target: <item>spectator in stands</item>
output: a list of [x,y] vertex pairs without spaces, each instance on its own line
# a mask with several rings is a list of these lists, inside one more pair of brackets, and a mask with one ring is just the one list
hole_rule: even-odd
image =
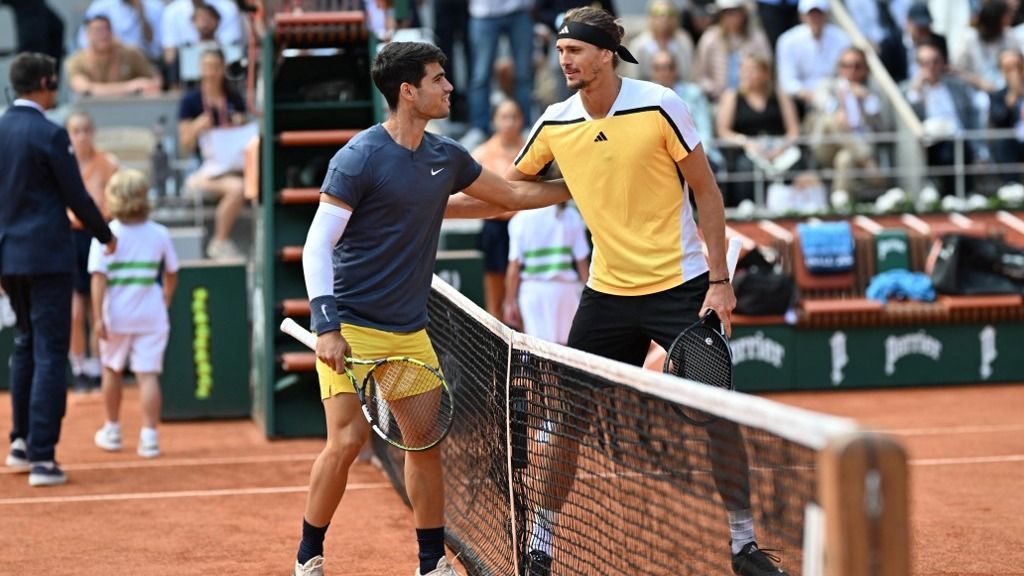
[[557,23],[562,16],[571,9],[586,6],[599,6],[611,14],[616,14],[612,0],[596,0],[592,2],[587,0],[538,0],[535,2],[534,17],[537,22],[546,26],[553,32],[557,30]]
[[915,76],[917,72],[916,61],[916,50],[919,45],[926,42],[937,46],[943,54],[943,58],[948,61],[948,52],[946,38],[934,32],[931,28],[933,20],[926,0],[918,0],[908,8],[905,31],[887,36],[883,39],[879,48],[879,54],[880,58],[895,81],[902,82]]
[[106,189],[107,205],[114,220],[109,227],[122,240],[120,251],[106,255],[98,241],[93,242],[89,256],[89,270],[92,274],[93,291],[92,304],[103,364],[103,388],[106,422],[94,435],[94,442],[99,448],[109,451],[121,451],[122,440],[119,416],[122,392],[122,373],[129,364],[138,386],[142,411],[142,425],[136,452],[145,459],[160,456],[157,426],[159,422],[162,397],[159,380],[170,327],[168,311],[177,283],[178,260],[167,228],[149,219],[148,180],[140,171],[129,169],[114,175]]
[[875,170],[877,166],[873,152],[873,143],[865,140],[862,136],[882,129],[882,106],[880,97],[868,86],[868,71],[865,53],[857,47],[848,47],[840,56],[836,77],[826,82],[820,87],[815,99],[816,117],[815,135],[830,138],[844,137],[842,142],[816,143],[814,150],[819,166],[834,169],[833,189],[854,193],[873,183],[878,185],[878,178],[853,178],[850,174],[851,169]]
[[[456,55],[455,46],[457,40],[464,65],[467,69],[472,65],[469,32],[469,5],[468,0],[435,0],[432,4],[434,28],[438,46],[448,57],[444,65],[446,75],[455,86],[467,86],[469,82],[461,82],[456,80],[454,64]],[[454,90],[450,98],[452,105],[450,118],[454,121],[463,122],[467,117],[467,104],[465,91],[459,88]]]
[[[139,49],[153,61],[159,61],[161,53],[160,31],[161,17],[165,3],[160,0],[93,0],[84,14],[86,21],[97,15],[104,15],[110,19],[114,38],[125,45]],[[82,49],[88,44],[84,28],[79,30],[78,43]]]
[[788,31],[779,38],[776,50],[777,71],[779,88],[793,98],[801,109],[812,103],[814,93],[822,81],[832,77],[841,52],[850,44],[849,38],[840,28],[828,22],[829,0],[800,0],[799,9],[804,23]]
[[900,24],[906,21],[909,9],[914,0],[843,0],[848,12],[857,28],[876,49],[880,46],[883,40],[893,34],[902,34],[902,28]]
[[[73,275],[73,287],[70,346],[69,355],[74,389],[81,392],[99,388],[101,371],[98,355],[98,342],[96,338],[88,338],[87,322],[92,325],[95,321],[91,314],[90,295],[90,278],[88,270],[89,249],[93,238],[70,210],[68,214],[72,227],[72,235],[76,256],[75,271]],[[102,213],[107,216],[104,191],[110,178],[118,171],[118,162],[116,157],[97,148],[95,144],[96,126],[91,116],[86,111],[76,110],[67,115],[65,123],[85,187]]]
[[663,50],[672,53],[679,67],[678,73],[681,80],[688,81],[692,78],[692,70],[694,50],[694,44],[689,34],[680,28],[679,12],[672,0],[650,0],[648,7],[648,28],[631,42],[628,48],[640,64],[633,66],[627,64],[624,68],[625,73],[644,80],[652,80],[652,60],[655,53]]
[[[716,129],[721,141],[732,144],[735,148],[725,150],[726,160],[730,173],[752,173],[756,167],[764,169],[779,163],[778,168],[787,170],[793,167],[799,158],[799,151],[793,144],[800,134],[795,105],[785,92],[773,86],[770,62],[766,54],[750,53],[745,55],[741,64],[740,83],[737,90],[724,92],[718,106],[716,118]],[[753,181],[730,182],[726,189],[726,205],[735,206],[744,200],[751,200],[755,197]],[[792,158],[795,151],[797,158]]]
[[[1024,161],[1024,57],[1019,50],[1004,50],[999,57],[1000,66],[1004,79],[1005,87],[990,94],[989,121],[990,127],[998,129],[1016,129],[1016,138],[1001,138],[991,142],[992,159],[999,164],[1019,163]],[[1020,171],[1009,170],[1004,172],[1003,182],[1020,181]]]
[[[205,51],[201,59],[201,80],[199,86],[185,93],[179,106],[179,140],[181,148],[186,152],[199,151],[204,159],[212,157],[214,151],[203,149],[203,136],[218,128],[228,128],[241,125],[247,121],[245,99],[230,89],[226,81],[224,55],[217,49]],[[224,172],[206,163],[187,179],[186,188],[193,193],[209,193],[219,198],[216,214],[213,236],[207,248],[208,255],[214,259],[236,258],[242,255],[230,238],[232,229],[244,204],[244,183],[241,173],[234,171]]]
[[1010,29],[1012,15],[1005,0],[986,0],[981,7],[975,27],[965,30],[958,49],[953,57],[952,66],[960,77],[978,90],[989,92],[1002,88],[1003,77],[999,69],[998,55],[1004,50],[1011,49],[1020,50],[1021,48]]
[[699,86],[693,83],[680,81],[674,56],[669,51],[659,51],[652,57],[652,81],[671,89],[686,103],[704,147],[705,154],[713,166],[721,166],[723,161],[721,153],[715,143],[715,134],[710,105]]
[[490,131],[491,108],[490,99],[493,70],[497,55],[498,44],[502,34],[508,38],[515,70],[515,99],[526,118],[530,118],[532,107],[533,73],[533,25],[530,13],[534,0],[469,0],[470,21],[469,27],[472,50],[472,62],[469,92],[469,102],[471,133],[463,140],[467,147],[474,148]]
[[46,54],[54,58],[59,71],[65,53],[64,42],[64,24],[62,19],[49,5],[45,0],[0,0],[0,4],[9,5],[14,12],[15,30],[17,41],[16,52],[21,53],[31,52]]
[[76,53],[68,59],[65,65],[71,89],[81,95],[102,96],[155,95],[160,92],[162,80],[159,74],[140,50],[122,44],[113,38],[110,19],[102,14],[93,17],[85,24],[88,47]]
[[184,46],[200,44],[201,37],[194,20],[194,12],[196,8],[205,4],[213,7],[219,17],[220,22],[215,35],[217,42],[223,46],[240,45],[244,40],[244,26],[237,6],[232,0],[172,0],[164,9],[161,22],[161,37],[164,62],[173,69],[177,64],[178,50]]
[[522,211],[516,214],[509,223],[509,252],[503,312],[503,321],[512,326],[522,326],[525,333],[558,344],[566,345],[583,288],[589,277],[589,259],[590,249],[583,220],[576,208],[562,203],[538,209]]
[[[716,101],[726,89],[734,90],[738,87],[740,62],[744,53],[748,52],[771,53],[771,48],[765,35],[749,14],[744,0],[716,0],[717,13],[715,23],[706,31],[697,44],[693,75],[695,79],[711,100]],[[702,141],[708,142],[702,135]]]
[[774,48],[782,34],[799,24],[798,0],[757,0],[758,15],[764,29],[770,45]]
[[[979,127],[979,118],[973,103],[974,91],[970,85],[948,71],[946,62],[939,47],[930,43],[925,43],[917,48],[917,59],[918,73],[906,88],[906,97],[920,119],[925,122],[926,131],[935,142],[926,148],[928,166],[933,167],[950,167],[956,163],[956,144],[951,138],[967,130],[973,130]],[[948,195],[955,193],[955,179],[952,175],[933,178],[941,194]],[[969,165],[974,157],[973,144],[964,143],[964,165]]]
[[[485,142],[473,150],[472,155],[483,167],[496,173],[503,174],[513,163],[517,154],[525,144],[522,134],[524,123],[524,118],[515,100],[505,100],[495,108],[493,119],[495,134]],[[497,318],[502,318],[502,304],[505,299],[505,275],[508,264],[509,248],[509,215],[484,221],[480,239],[480,248],[484,254],[485,266],[484,289],[485,307],[490,314]]]
[[703,35],[713,24],[713,16],[716,9],[715,4],[715,0],[686,0],[682,2],[680,14],[680,25],[682,29],[688,33],[695,45]]

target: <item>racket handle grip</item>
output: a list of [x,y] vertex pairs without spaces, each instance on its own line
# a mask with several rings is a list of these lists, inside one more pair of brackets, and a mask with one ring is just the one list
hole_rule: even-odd
[[728,275],[731,282],[734,275],[740,253],[742,246],[742,242],[738,237],[734,237],[729,240],[726,257],[726,261],[728,270]]
[[316,345],[317,337],[306,329],[301,326],[291,318],[285,318],[280,325],[280,330],[294,338],[311,350],[316,350]]

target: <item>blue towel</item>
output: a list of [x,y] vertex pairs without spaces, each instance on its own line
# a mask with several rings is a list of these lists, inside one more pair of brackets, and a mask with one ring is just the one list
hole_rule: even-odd
[[850,226],[847,221],[835,222],[805,223],[798,224],[797,229],[806,268],[813,274],[825,274],[846,272],[852,269],[854,264],[854,241]]
[[895,269],[884,272],[873,277],[866,291],[866,298],[886,303],[890,299],[925,301],[929,302],[935,300],[935,291],[929,276],[924,274],[900,269]]

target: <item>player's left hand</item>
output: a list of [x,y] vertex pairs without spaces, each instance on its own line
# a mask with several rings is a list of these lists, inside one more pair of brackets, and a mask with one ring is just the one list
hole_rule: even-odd
[[723,331],[727,336],[731,336],[731,314],[736,305],[736,299],[730,282],[725,284],[714,284],[710,285],[707,292],[702,306],[700,312],[700,316],[702,319],[708,310],[714,310],[721,321]]

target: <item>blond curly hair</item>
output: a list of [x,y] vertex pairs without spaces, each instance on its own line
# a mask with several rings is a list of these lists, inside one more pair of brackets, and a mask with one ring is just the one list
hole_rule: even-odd
[[108,182],[105,193],[107,209],[112,216],[119,220],[137,221],[147,219],[151,208],[148,199],[148,193],[150,186],[147,178],[141,171],[133,169],[122,169],[115,173]]

